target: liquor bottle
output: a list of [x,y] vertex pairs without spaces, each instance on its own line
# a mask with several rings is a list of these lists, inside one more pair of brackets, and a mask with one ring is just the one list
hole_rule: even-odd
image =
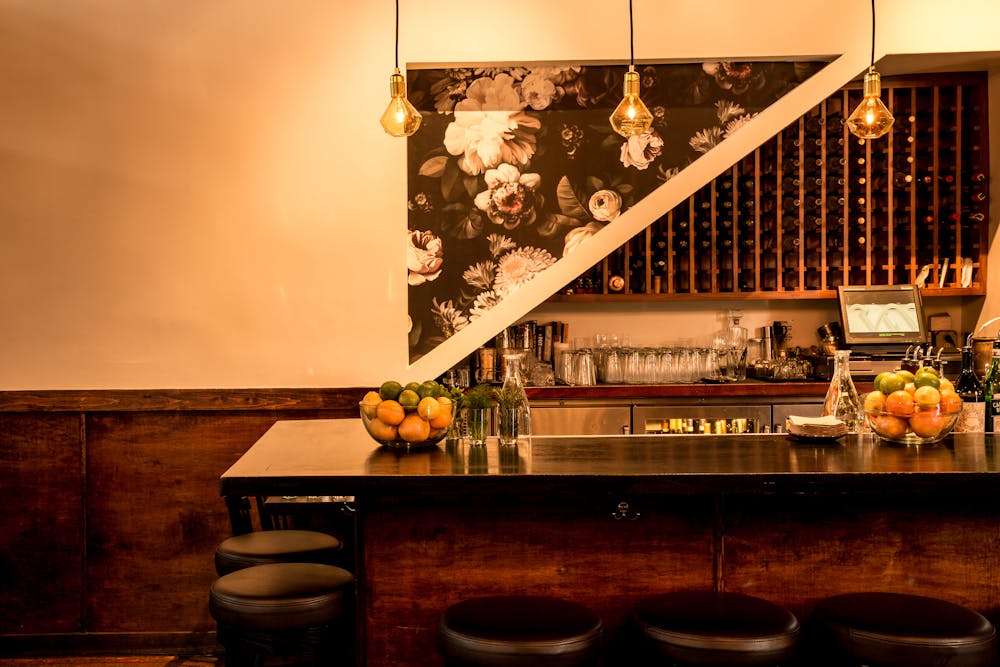
[[989,432],[997,432],[1000,428],[1000,336],[993,341],[992,350],[991,364],[983,382],[983,390],[985,406],[985,430]]

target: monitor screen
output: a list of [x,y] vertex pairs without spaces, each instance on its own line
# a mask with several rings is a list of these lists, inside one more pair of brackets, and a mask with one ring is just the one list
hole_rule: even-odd
[[913,285],[881,286],[842,286],[838,288],[838,298],[846,345],[867,345],[922,344],[926,342],[926,335],[920,290]]

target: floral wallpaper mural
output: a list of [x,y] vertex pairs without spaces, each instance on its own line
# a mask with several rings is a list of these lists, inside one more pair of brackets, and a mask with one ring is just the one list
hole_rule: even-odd
[[666,180],[748,122],[752,117],[826,64],[821,62],[710,62],[702,63],[640,66],[641,96],[656,119],[648,132],[626,140],[613,132],[607,118],[621,98],[624,66],[501,67],[413,70],[407,76],[409,98],[425,117],[421,129],[408,140],[408,301],[411,362],[456,333],[574,249]]

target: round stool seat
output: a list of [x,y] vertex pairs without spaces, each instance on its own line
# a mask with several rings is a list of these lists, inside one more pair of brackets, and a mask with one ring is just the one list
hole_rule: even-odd
[[249,533],[228,538],[217,547],[215,554],[215,566],[218,574],[223,575],[251,566],[283,562],[295,562],[333,564],[341,552],[342,544],[338,539],[330,535],[316,531],[300,530],[266,530]]
[[572,667],[595,664],[600,655],[603,628],[601,618],[580,604],[551,597],[514,595],[475,598],[459,602],[446,609],[439,620],[439,635],[443,652],[451,664],[497,667],[506,666],[531,666]]
[[788,661],[794,656],[800,633],[800,624],[793,614],[779,605],[759,598],[737,593],[706,591],[681,591],[652,596],[641,600],[634,607],[634,618],[652,653],[684,665],[716,665],[721,666],[774,665]]
[[907,594],[880,592],[866,592],[834,596],[818,602],[812,617],[822,647],[839,655],[847,663],[861,663],[890,667],[900,666],[915,667],[938,665],[953,667],[973,667],[993,665],[997,651],[997,639],[995,627],[982,615],[963,606],[935,598]]
[[210,592],[210,613],[219,624],[240,629],[275,631],[326,625],[341,618],[351,605],[347,590],[354,579],[351,573],[339,567],[312,563],[276,563],[245,568],[220,577],[212,586]]

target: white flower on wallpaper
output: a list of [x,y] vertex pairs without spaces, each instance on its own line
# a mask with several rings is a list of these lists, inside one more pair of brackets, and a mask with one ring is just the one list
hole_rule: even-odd
[[608,222],[617,218],[621,210],[622,202],[621,196],[617,192],[607,189],[601,189],[593,194],[590,199],[588,204],[591,214],[595,220],[602,222]]
[[534,173],[521,173],[514,165],[502,164],[497,169],[488,169],[485,173],[484,178],[488,189],[479,193],[474,200],[475,205],[487,214],[490,221],[507,229],[513,229],[522,224],[531,225],[536,219],[535,201],[537,188],[541,180],[539,175]]
[[511,294],[532,279],[540,272],[555,263],[556,259],[545,249],[529,247],[520,247],[506,254],[498,260],[495,281],[495,290],[500,294],[506,296]]
[[631,136],[622,144],[620,160],[625,167],[634,167],[639,170],[646,170],[662,152],[663,140],[655,130],[647,130],[641,134]]
[[408,236],[407,258],[408,284],[413,286],[437,279],[440,276],[444,259],[442,241],[431,231],[411,231]]
[[583,226],[574,229],[567,233],[564,240],[563,256],[567,256],[594,234],[602,229],[604,225],[598,222],[590,222]]
[[535,134],[541,126],[539,119],[524,112],[525,103],[514,86],[515,80],[510,74],[502,73],[493,78],[485,77],[477,79],[466,89],[466,98],[457,104],[454,111],[455,120],[449,124],[445,132],[444,144],[450,155],[461,156],[457,166],[468,175],[477,175],[502,163],[526,165],[534,154],[536,143]]

